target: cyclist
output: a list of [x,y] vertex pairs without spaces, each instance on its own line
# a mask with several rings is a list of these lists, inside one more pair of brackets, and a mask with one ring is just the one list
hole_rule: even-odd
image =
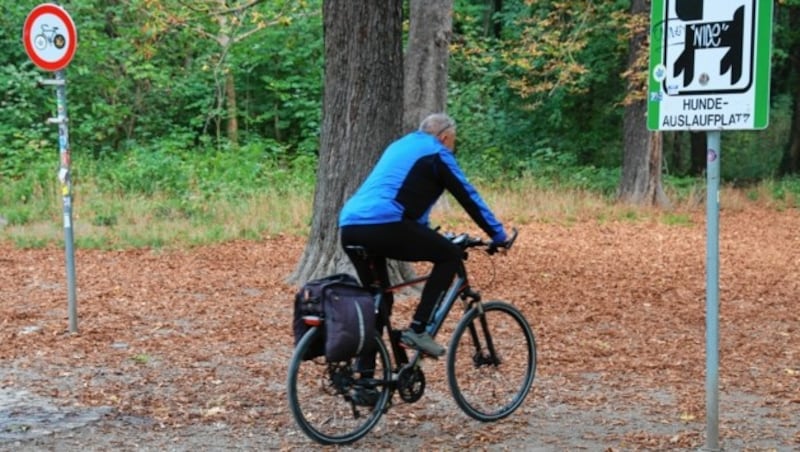
[[[401,333],[401,340],[405,345],[433,356],[442,356],[446,349],[435,342],[425,329],[435,308],[463,264],[461,250],[428,226],[429,211],[445,189],[449,191],[481,229],[498,245],[506,243],[507,236],[504,228],[466,178],[455,159],[456,123],[444,112],[428,115],[422,122],[418,130],[402,137],[388,146],[371,172],[352,197],[347,200],[339,216],[341,242],[354,266],[363,285],[376,281],[384,288],[390,285],[386,258],[404,261],[427,261],[433,263],[431,274],[423,289],[420,302],[413,316],[410,326]],[[370,263],[354,253],[347,252],[348,245],[364,246],[370,253],[376,274],[372,272]],[[386,296],[386,307],[391,315],[393,299]]]

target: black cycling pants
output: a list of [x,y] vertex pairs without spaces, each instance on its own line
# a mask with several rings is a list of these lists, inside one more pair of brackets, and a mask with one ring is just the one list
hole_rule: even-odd
[[[371,263],[352,253],[348,253],[363,285],[379,284],[383,288],[390,286],[386,259],[415,262],[425,261],[434,263],[431,274],[423,289],[420,302],[413,317],[413,323],[418,327],[423,327],[428,324],[436,304],[444,295],[456,275],[463,267],[463,251],[432,229],[415,221],[405,220],[400,222],[372,225],[361,225],[345,226],[341,228],[341,242],[343,246],[356,245],[364,247],[373,258]],[[391,300],[388,310],[391,314]]]

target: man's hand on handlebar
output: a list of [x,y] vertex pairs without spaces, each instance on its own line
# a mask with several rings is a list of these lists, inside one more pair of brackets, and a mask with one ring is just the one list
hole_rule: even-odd
[[475,247],[485,247],[488,254],[495,254],[500,249],[506,250],[511,248],[518,234],[518,230],[514,227],[512,230],[511,236],[502,242],[487,242],[478,237],[472,237],[465,233],[459,234],[458,235],[451,233],[443,233],[443,236],[449,240],[454,244],[465,250]]
[[495,253],[501,249],[507,250],[511,248],[518,234],[518,230],[514,227],[511,234],[509,238],[502,242],[491,242],[488,247],[487,251],[490,255]]

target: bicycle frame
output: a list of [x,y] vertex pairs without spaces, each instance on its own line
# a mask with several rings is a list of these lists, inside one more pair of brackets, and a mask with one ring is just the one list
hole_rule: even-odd
[[[471,290],[467,282],[466,270],[462,266],[442,299],[435,308],[432,314],[432,318],[427,327],[427,331],[433,338],[437,334],[459,297],[463,300],[469,299],[466,305],[467,309],[474,304],[480,302],[481,298],[479,293]],[[422,276],[416,277],[380,290],[376,297],[376,306],[381,317],[386,330],[394,359],[395,371],[410,363],[412,367],[418,363],[422,356],[421,352],[417,351],[410,362],[396,330],[392,328],[390,316],[383,307],[384,294],[396,292],[403,288],[423,283],[429,279],[430,274]]]

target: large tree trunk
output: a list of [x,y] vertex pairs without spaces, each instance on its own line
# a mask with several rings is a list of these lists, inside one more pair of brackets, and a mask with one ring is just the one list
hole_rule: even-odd
[[[624,114],[624,137],[623,164],[619,192],[619,199],[624,202],[638,204],[667,205],[669,202],[663,190],[661,175],[663,148],[663,141],[661,133],[651,133],[646,129],[646,77],[643,81],[638,79],[632,83],[631,90],[639,94],[628,101]],[[635,32],[630,40],[628,65],[632,73],[647,73],[647,45],[648,30],[644,28]],[[633,0],[632,5],[632,15],[639,15],[648,13],[648,2],[644,0]]]
[[361,183],[387,145],[400,136],[403,104],[402,13],[402,0],[386,0],[374,2],[323,0],[323,16],[325,51],[325,71],[321,144],[312,222],[307,245],[297,269],[289,278],[290,282],[301,283],[312,278],[339,271],[352,271],[352,266],[340,246],[338,234],[338,215],[344,202]]
[[[794,107],[790,139],[789,144],[784,153],[780,167],[780,174],[797,174],[800,170],[800,55],[800,39],[796,38],[788,53],[791,59],[790,80],[792,76],[795,81],[794,88]],[[800,6],[795,7],[789,7],[789,23],[792,28],[796,30],[800,25]]]
[[403,130],[409,132],[416,129],[424,117],[431,113],[445,112],[447,103],[447,91],[449,48],[452,31],[452,22],[453,0],[410,0],[410,28],[405,60],[404,103]]
[[646,127],[645,117],[646,105],[642,100],[626,107],[624,116],[624,155],[621,182],[619,192],[619,199],[623,202],[636,204],[665,206],[669,205],[669,201],[663,190],[661,182],[662,156],[663,150],[662,146],[663,140],[661,132],[649,132]]

